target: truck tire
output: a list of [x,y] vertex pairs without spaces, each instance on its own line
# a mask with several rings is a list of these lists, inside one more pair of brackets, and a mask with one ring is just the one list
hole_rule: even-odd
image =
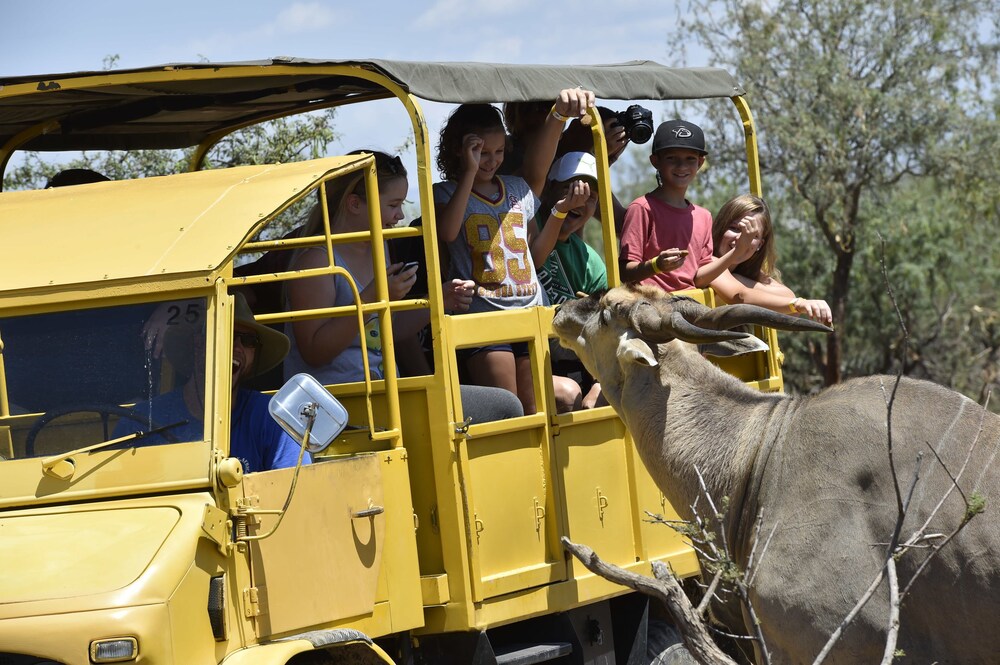
[[664,650],[654,658],[650,665],[698,665],[697,661],[693,657],[682,643],[672,645]]
[[648,626],[648,654],[652,656],[649,665],[698,665],[697,661],[691,655],[683,644],[679,634],[673,626],[663,620],[651,619]]

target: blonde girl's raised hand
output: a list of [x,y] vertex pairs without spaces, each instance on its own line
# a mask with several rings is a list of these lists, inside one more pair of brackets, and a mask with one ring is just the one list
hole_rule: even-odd
[[589,124],[591,116],[586,112],[595,106],[595,97],[594,92],[577,87],[561,90],[544,122],[542,127],[525,146],[524,156],[519,175],[525,180],[534,194],[540,197],[546,183],[546,177],[555,156],[558,144],[566,122],[579,118],[583,124]]
[[761,236],[763,231],[761,220],[756,216],[747,216],[739,221],[740,234],[737,239],[731,259],[731,265],[737,265],[751,258],[761,245]]

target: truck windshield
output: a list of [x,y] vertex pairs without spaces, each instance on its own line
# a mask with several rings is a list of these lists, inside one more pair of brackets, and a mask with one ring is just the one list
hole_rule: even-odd
[[121,444],[125,446],[153,445],[166,442],[204,440],[205,299],[188,299],[0,318],[0,337],[9,416],[0,420],[0,426],[8,425],[9,440],[0,439],[0,456],[18,458],[56,455],[130,433],[168,426],[152,436]]

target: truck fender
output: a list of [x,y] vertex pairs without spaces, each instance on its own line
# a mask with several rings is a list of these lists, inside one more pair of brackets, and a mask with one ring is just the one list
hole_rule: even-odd
[[358,650],[364,651],[363,663],[395,665],[393,660],[365,634],[353,629],[333,629],[307,632],[240,650],[233,653],[224,659],[222,665],[272,665],[276,663],[284,663],[297,654],[313,651],[324,651],[330,655],[333,663],[338,663],[337,652],[341,649],[352,654],[352,662],[358,662]]

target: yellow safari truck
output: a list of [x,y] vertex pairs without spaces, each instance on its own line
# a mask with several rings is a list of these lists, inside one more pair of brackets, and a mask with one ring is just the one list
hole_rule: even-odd
[[[190,173],[0,194],[0,664],[9,665],[114,663],[255,664],[306,663],[649,663],[665,645],[657,610],[643,598],[590,573],[562,552],[560,536],[590,545],[607,561],[646,574],[652,561],[666,561],[683,577],[699,571],[693,549],[669,528],[649,522],[646,513],[675,515],[635,455],[628,433],[609,406],[557,415],[551,388],[551,307],[459,316],[445,315],[432,195],[431,133],[418,100],[511,102],[554,99],[560,89],[580,85],[604,100],[722,99],[745,129],[750,190],[760,191],[753,121],[741,87],[721,69],[671,69],[650,62],[576,67],[284,59],[249,63],[173,65],[136,69],[0,79],[0,171],[19,150],[58,151],[196,147]],[[258,313],[257,322],[277,327],[299,319],[347,316],[361,327],[373,316],[380,325],[386,378],[325,386],[346,409],[348,425],[310,465],[250,472],[230,452],[235,292],[320,275],[349,275],[332,260],[337,243],[370,241],[378,300],[323,309]],[[382,99],[398,100],[412,124],[417,171],[411,175],[424,224],[383,229],[373,211],[366,233],[284,237],[274,227],[297,203],[318,199],[329,181],[362,173],[368,201],[378,201],[373,156],[368,153],[293,163],[199,170],[209,149],[234,130],[292,114]],[[463,412],[456,349],[507,341],[527,342],[539,412],[494,422],[469,422]],[[433,345],[431,373],[397,377],[392,313],[425,309]],[[389,301],[384,243],[421,239],[428,276],[428,295]],[[191,383],[201,397],[195,431],[157,420],[148,406]],[[264,253],[325,247],[328,266],[250,274],[240,268]],[[765,391],[782,388],[774,334],[764,330],[772,348],[732,369]],[[601,217],[613,217],[602,125],[594,123]],[[618,283],[613,224],[603,225],[608,281]],[[157,330],[182,330],[155,344]]]

